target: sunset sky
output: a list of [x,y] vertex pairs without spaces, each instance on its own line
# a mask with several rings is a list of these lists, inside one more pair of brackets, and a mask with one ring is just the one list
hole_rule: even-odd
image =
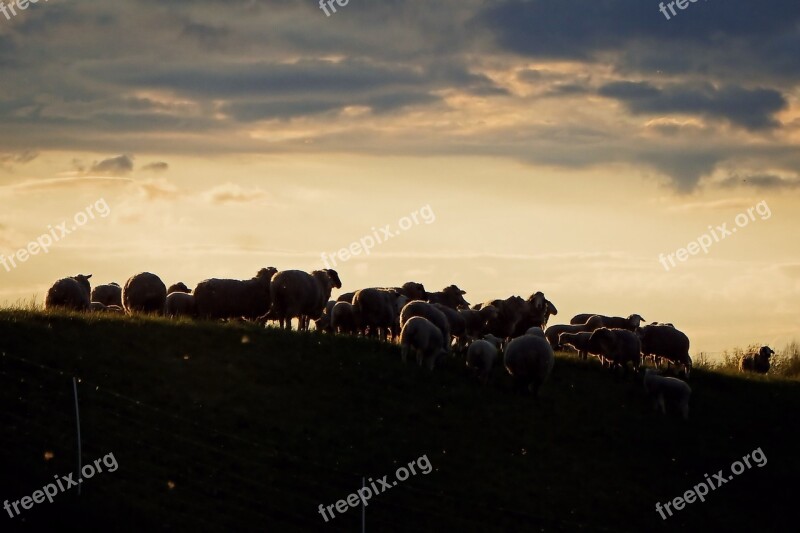
[[[0,265],[0,302],[40,301],[54,279],[91,272],[95,283],[120,282],[139,271],[154,271],[168,284],[182,280],[191,286],[208,277],[250,278],[262,267],[322,269],[321,252],[332,253],[428,205],[436,217],[336,266],[346,290],[419,281],[432,291],[456,282],[470,303],[543,291],[559,310],[551,325],[582,312],[643,316],[649,321],[672,322],[690,336],[693,354],[758,343],[780,348],[800,334],[800,4],[795,0],[714,0],[692,3],[667,21],[655,0],[560,1],[418,0],[353,0],[327,17],[315,1],[197,0],[49,0],[0,21],[0,252],[5,258],[102,199],[110,210],[10,270]],[[736,227],[735,216],[759,204],[763,209],[732,234],[667,271],[659,260],[719,226]]]

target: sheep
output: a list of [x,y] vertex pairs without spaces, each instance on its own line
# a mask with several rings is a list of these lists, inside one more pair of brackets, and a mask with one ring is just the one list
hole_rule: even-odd
[[419,300],[415,300],[407,303],[400,312],[400,325],[402,329],[408,320],[416,315],[427,319],[439,328],[442,335],[443,345],[444,350],[449,352],[450,344],[450,334],[449,323],[446,316],[441,311],[431,304]]
[[350,292],[342,294],[338,297],[336,301],[339,302],[344,302],[352,304],[353,300],[354,297],[357,291],[353,291],[355,292]]
[[394,329],[399,313],[397,300],[405,297],[395,290],[379,288],[368,288],[357,291],[353,299],[352,310],[356,319],[359,329],[365,333],[368,327],[370,336],[376,336],[382,340],[386,340],[389,334],[394,333]]
[[291,329],[291,319],[298,318],[298,331],[306,331],[309,325],[309,321],[320,317],[329,299],[333,288],[341,288],[342,284],[336,271],[332,269],[314,270],[311,274],[298,270],[289,270],[276,273],[272,278],[270,286],[272,301],[270,309],[260,320],[269,319],[278,320],[281,328]]
[[579,354],[579,358],[584,360],[588,358],[588,355],[591,351],[590,338],[593,332],[579,332],[575,333],[565,332],[559,335],[558,343],[562,346],[571,346],[577,350]]
[[128,314],[136,312],[163,314],[165,309],[166,299],[167,294],[166,287],[162,280],[157,275],[147,272],[143,272],[133,276],[125,283],[122,293],[123,306]]
[[535,326],[530,328],[524,333],[527,335],[531,335],[546,339],[545,332],[543,331],[541,327]]
[[509,374],[513,377],[515,388],[520,391],[532,390],[534,397],[538,397],[539,390],[546,380],[551,372],[554,364],[554,355],[552,347],[546,340],[534,335],[525,335],[512,340],[505,349],[504,360],[505,367]]
[[81,311],[89,310],[91,301],[90,299],[91,289],[89,280],[93,274],[85,275],[79,275],[72,277],[64,278],[55,282],[47,292],[45,302],[45,309],[50,310],[56,308],[63,308]]
[[179,282],[170,286],[167,290],[168,295],[174,292],[179,292],[189,294],[193,291],[187,287],[183,282]]
[[441,304],[451,308],[452,309],[469,309],[469,303],[462,297],[467,292],[462,290],[455,285],[451,285],[440,291],[427,294],[427,302],[433,304]]
[[444,314],[448,322],[451,337],[455,340],[457,350],[463,349],[466,345],[466,321],[459,311],[456,310],[443,304],[435,303],[433,305]]
[[166,298],[165,311],[166,316],[173,317],[188,317],[193,318],[197,316],[196,296],[180,291],[175,291],[168,294]]
[[470,343],[467,351],[466,366],[472,370],[478,378],[485,384],[487,383],[492,369],[499,354],[499,348],[503,340],[491,335],[487,335],[482,339],[476,340]]
[[529,328],[538,326],[543,329],[546,325],[551,315],[557,315],[558,312],[555,306],[548,300],[547,300],[542,292],[536,292],[529,297],[525,302],[520,319],[516,322],[513,334],[514,337],[524,335]]
[[526,301],[518,296],[512,296],[504,300],[497,299],[476,305],[474,309],[479,310],[487,306],[491,306],[497,309],[496,315],[488,319],[484,332],[492,334],[500,338],[509,339],[513,336],[517,328],[517,323],[523,320],[524,315],[528,308]]
[[358,331],[358,324],[357,317],[352,304],[345,302],[336,302],[331,312],[330,322],[333,333],[357,335]]
[[[387,289],[394,290],[408,298],[408,301],[415,300],[425,300],[427,293],[425,290],[424,285],[416,282],[407,282],[401,287],[392,287]],[[353,303],[353,299],[357,291],[342,294],[337,299],[337,301],[344,301],[349,303]]]
[[122,289],[119,284],[112,282],[110,283],[96,286],[91,293],[91,302],[99,302],[106,306],[114,305],[122,308]]
[[403,325],[400,337],[402,360],[405,363],[410,352],[415,351],[418,365],[423,366],[423,360],[429,370],[433,370],[438,360],[447,353],[443,346],[444,342],[441,330],[427,319],[419,316],[415,316],[408,319]]
[[562,333],[577,333],[587,331],[587,324],[576,324],[574,325],[554,325],[547,328],[544,334],[546,339],[554,350],[557,350],[561,348],[559,337]]
[[629,331],[636,331],[644,320],[640,315],[629,315],[628,318],[623,318],[619,316],[591,315],[584,313],[579,315],[575,315],[570,322],[570,324],[586,324],[590,318],[597,316],[600,321],[601,327],[612,329],[626,329]]
[[259,270],[254,278],[247,280],[225,279],[212,278],[204,280],[197,284],[193,292],[197,309],[197,316],[204,319],[227,319],[244,318],[250,320],[255,320],[268,311],[270,306],[270,283],[273,276],[277,273],[277,269],[273,267],[267,267]]
[[740,364],[740,372],[753,372],[762,374],[766,374],[770,368],[770,356],[775,354],[774,350],[767,346],[762,346],[757,354],[746,354],[741,357]]
[[465,320],[465,333],[468,338],[475,339],[483,335],[486,331],[490,320],[496,319],[498,312],[496,307],[489,305],[478,310],[472,309],[462,309],[458,311]]
[[327,303],[323,312],[319,319],[315,320],[315,330],[319,332],[324,332],[331,333],[335,332],[332,326],[332,312],[334,307],[337,302],[333,300],[329,300]]
[[690,341],[684,333],[671,326],[663,325],[648,325],[639,329],[637,333],[641,340],[642,354],[646,357],[652,357],[656,363],[662,358],[675,365],[682,366],[682,370],[687,376],[690,372],[692,363],[689,354]]
[[631,362],[635,370],[638,369],[641,363],[641,342],[638,336],[634,333],[624,329],[618,329],[600,328],[591,333],[589,340],[589,351],[593,353],[601,354],[602,357],[611,363],[612,368],[616,366],[621,366],[627,373],[627,363]]
[[688,420],[689,414],[689,402],[692,391],[688,384],[681,380],[676,378],[662,376],[655,370],[647,368],[644,372],[644,388],[648,395],[653,401],[654,409],[659,409],[665,416],[666,412],[665,402],[670,404],[678,408],[684,420]]

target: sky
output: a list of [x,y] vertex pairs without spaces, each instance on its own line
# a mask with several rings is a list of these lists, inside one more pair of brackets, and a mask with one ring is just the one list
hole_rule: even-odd
[[[470,303],[543,291],[559,310],[551,325],[585,312],[624,316],[637,312],[649,321],[672,322],[691,338],[693,355],[757,343],[780,347],[800,336],[800,209],[800,4],[795,0],[709,0],[662,13],[653,0],[414,0],[350,1],[327,15],[315,1],[257,0],[49,0],[0,18],[0,256],[0,303],[43,301],[47,288],[59,277],[91,272],[94,283],[120,282],[143,270],[192,286],[209,277],[251,278],[261,267],[312,270],[335,264],[346,290],[419,281],[432,291],[456,283]],[[376,240],[369,253],[353,245]],[[387,225],[392,237],[377,243]]]

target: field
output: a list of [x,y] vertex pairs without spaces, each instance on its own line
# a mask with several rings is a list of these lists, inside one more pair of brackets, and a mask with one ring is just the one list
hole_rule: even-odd
[[[28,310],[0,311],[0,389],[2,500],[16,501],[76,469],[77,453],[73,376],[78,378],[83,464],[112,453],[120,467],[83,481],[80,497],[75,489],[2,520],[2,531],[54,529],[70,522],[95,530],[360,531],[361,507],[352,509],[325,523],[317,506],[333,504],[361,487],[361,476],[378,479],[425,454],[434,471],[414,476],[372,499],[366,509],[366,531],[746,531],[789,531],[795,521],[793,483],[800,473],[796,413],[800,411],[800,383],[778,377],[748,377],[701,368],[692,373],[692,410],[689,422],[651,412],[638,379],[612,375],[598,365],[561,353],[539,399],[512,394],[509,378],[499,368],[488,387],[477,384],[455,358],[434,374],[400,361],[398,348],[360,339],[262,329],[251,325],[50,313]],[[731,464],[759,447],[768,463],[752,468],[664,521],[654,506],[671,500],[720,470],[729,473]]]

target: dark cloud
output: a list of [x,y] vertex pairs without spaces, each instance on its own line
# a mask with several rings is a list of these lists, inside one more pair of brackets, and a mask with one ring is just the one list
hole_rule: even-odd
[[155,162],[144,165],[142,168],[142,171],[159,173],[166,172],[169,168],[168,163],[164,162]]
[[747,187],[768,190],[788,190],[800,188],[800,176],[788,177],[784,177],[772,174],[755,174],[745,176],[733,175],[720,182],[720,186],[724,188]]
[[724,119],[750,130],[758,130],[774,128],[779,125],[773,115],[788,107],[788,102],[780,92],[765,88],[750,89],[734,86],[715,87],[709,83],[701,84],[671,84],[660,90],[647,82],[615,82],[603,86],[597,91],[600,95],[621,101],[634,114],[652,114],[677,113],[698,115],[715,119]]
[[118,177],[128,175],[133,169],[133,158],[127,154],[114,157],[95,162],[87,168],[78,162],[76,162],[77,169],[82,175],[93,176],[107,176]]

